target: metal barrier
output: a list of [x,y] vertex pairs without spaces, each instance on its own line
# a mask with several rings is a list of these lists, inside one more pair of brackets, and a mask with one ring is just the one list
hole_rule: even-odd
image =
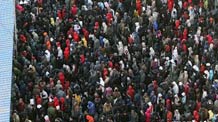
[[0,45],[0,122],[9,122],[10,120],[10,110],[11,94],[11,90],[12,74],[13,46],[14,27],[15,17],[15,9],[14,0],[0,0]]

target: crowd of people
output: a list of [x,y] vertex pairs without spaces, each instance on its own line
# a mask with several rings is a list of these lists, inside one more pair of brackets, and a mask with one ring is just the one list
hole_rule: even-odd
[[13,75],[11,105],[11,122],[181,122],[185,121],[202,122],[218,122],[218,13],[216,8],[217,0],[16,0],[16,33],[13,63]]

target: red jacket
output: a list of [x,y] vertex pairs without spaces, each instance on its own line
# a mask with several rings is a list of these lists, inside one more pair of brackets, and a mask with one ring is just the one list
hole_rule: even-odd
[[94,122],[94,118],[90,115],[86,115],[86,118],[88,122]]
[[130,35],[128,38],[128,44],[132,44],[134,41],[132,37]]
[[80,41],[79,34],[78,33],[74,31],[73,33],[73,37],[74,41],[79,42]]
[[180,20],[176,20],[175,23],[175,29],[178,30],[180,25]]
[[200,121],[200,117],[197,111],[195,110],[193,113],[194,118],[195,122],[199,122]]
[[94,29],[97,30],[99,29],[99,22],[95,22],[95,24]]
[[27,41],[27,39],[25,35],[21,34],[19,38],[23,43],[26,43]]
[[62,96],[60,99],[60,108],[63,112],[65,109],[65,100]]
[[204,67],[206,66],[202,64],[200,67],[200,73],[204,74],[202,73],[204,73],[206,67]]
[[146,121],[144,122],[151,122],[151,110],[149,109],[147,109],[145,113]]
[[168,111],[167,114],[167,122],[172,122],[173,118],[173,115],[171,111]]
[[74,32],[72,27],[67,31],[67,35],[71,35],[73,38],[73,32]]
[[108,12],[106,15],[107,22],[110,23],[111,23],[111,19],[113,19],[113,16],[111,12]]
[[57,15],[61,21],[63,19],[61,10],[58,10],[57,13]]
[[103,72],[103,79],[105,80],[106,77],[109,73],[106,67],[105,69],[104,67]]
[[171,12],[173,8],[174,2],[174,0],[168,0],[167,4],[168,2],[168,8],[169,12]]
[[17,4],[16,7],[16,8],[19,12],[23,12],[24,10],[24,9],[21,5]]
[[171,105],[171,101],[172,100],[168,99],[166,101],[166,106],[167,110],[171,111],[171,107],[172,109]]
[[84,28],[82,28],[82,31],[86,40],[90,39],[89,38],[89,32]]
[[188,2],[186,1],[184,1],[183,5],[183,9],[187,9],[188,7]]
[[66,41],[66,45],[69,49],[70,47],[70,40],[68,38]]
[[70,51],[69,47],[66,47],[64,51],[64,58],[67,62],[69,60],[70,52]]
[[41,97],[37,95],[36,98],[36,105],[42,104],[42,98]]
[[186,27],[183,32],[183,39],[187,40],[188,38],[188,29]]
[[64,87],[65,81],[65,77],[63,72],[59,72],[58,77],[59,75],[59,80],[61,81],[62,87]]
[[108,64],[110,68],[113,68],[113,62],[109,61]]
[[185,84],[184,87],[184,91],[186,95],[188,94],[190,89],[188,85],[189,84]]
[[85,62],[85,57],[82,53],[82,55],[80,55],[80,63],[84,64]]
[[131,98],[131,100],[133,100],[135,93],[135,92],[134,88],[130,85],[128,88],[127,92],[127,96],[128,94]]
[[54,103],[54,107],[59,106],[59,101],[57,97],[56,97],[53,99]]
[[182,46],[183,52],[187,53],[188,50],[186,44],[183,44]]
[[136,9],[139,15],[141,15],[142,9],[142,7],[141,0],[136,0]]
[[213,43],[213,39],[211,35],[208,34],[207,37],[208,44],[212,44]]
[[71,9],[71,14],[73,14],[75,16],[77,13],[78,9],[76,5],[73,5]]

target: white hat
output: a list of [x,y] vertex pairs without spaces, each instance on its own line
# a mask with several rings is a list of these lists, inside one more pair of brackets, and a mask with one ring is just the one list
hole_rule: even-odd
[[47,70],[45,74],[46,76],[50,76],[48,75],[50,74]]
[[30,105],[34,105],[34,99],[30,99]]
[[33,64],[32,66],[30,63],[29,68],[33,68]]
[[159,70],[163,70],[163,67],[161,66],[160,65]]
[[208,67],[212,65],[210,63],[206,63],[206,67],[207,65]]
[[53,102],[53,99],[51,98],[49,98],[49,102]]
[[185,92],[184,92],[180,95],[185,96]]
[[43,106],[40,104],[38,104],[37,107],[39,109]]
[[152,106],[152,103],[150,102],[147,103],[149,104],[147,105]]
[[49,121],[49,116],[47,115],[44,116],[45,121]]
[[179,86],[182,86],[184,84],[181,82],[179,82]]
[[157,62],[157,59],[155,57],[154,62]]
[[160,93],[159,92],[158,97],[162,97],[162,94]]
[[71,40],[72,37],[70,33],[68,36],[68,38],[70,38]]
[[60,110],[60,106],[59,105],[55,107],[57,108],[55,109]]
[[199,67],[196,65],[194,65],[193,68],[195,71],[199,72]]
[[50,40],[52,43],[54,39],[51,37]]

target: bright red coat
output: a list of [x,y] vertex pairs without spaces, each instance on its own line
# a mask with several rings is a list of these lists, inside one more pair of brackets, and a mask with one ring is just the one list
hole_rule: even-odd
[[151,109],[148,108],[145,113],[146,120],[144,121],[147,122],[151,122]]
[[17,4],[16,7],[16,8],[19,12],[23,12],[24,10],[24,9],[21,5]]
[[67,62],[69,60],[70,52],[70,51],[69,47],[66,47],[64,51],[64,58]]
[[111,12],[108,12],[106,15],[107,23],[111,23],[113,21],[111,21],[113,18],[113,16]]
[[127,94],[128,95],[132,98],[130,99],[133,100],[135,93],[135,91],[131,85],[128,87]]
[[213,43],[213,39],[211,35],[208,34],[207,37],[208,44],[212,44]]
[[57,97],[55,97],[54,100],[54,107],[59,106],[59,101]]
[[197,111],[195,110],[193,113],[194,118],[195,122],[199,122],[200,121],[200,117]]
[[75,16],[77,14],[78,10],[77,6],[75,5],[73,5],[71,9],[71,14],[73,14]]
[[59,75],[59,79],[62,85],[62,87],[64,87],[65,81],[65,77],[63,72],[59,72],[58,77]]
[[73,34],[73,38],[75,42],[79,42],[80,41],[79,36],[79,34],[78,33],[74,31]]
[[142,7],[141,0],[136,0],[136,9],[139,15],[141,15],[142,9]]
[[173,8],[174,2],[174,0],[168,0],[167,4],[168,2],[168,8],[169,12],[171,12]]
[[175,29],[178,30],[180,25],[180,20],[176,20],[175,23]]
[[89,32],[84,28],[82,28],[82,31],[86,40],[90,39],[89,38]]

